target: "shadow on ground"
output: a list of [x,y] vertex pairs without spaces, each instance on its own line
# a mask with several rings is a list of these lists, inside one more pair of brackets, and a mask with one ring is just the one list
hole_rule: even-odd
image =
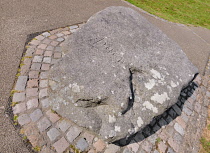
[[[131,137],[121,139],[117,141],[113,142],[116,145],[121,146],[125,146],[133,142],[130,141],[134,140],[137,142],[139,142],[145,139],[158,131],[163,126],[167,125],[177,117],[181,115],[185,101],[191,96],[192,96],[195,90],[198,86],[197,84],[192,81],[187,85],[187,86],[182,89],[179,97],[177,102],[169,108],[162,114],[153,118],[153,119],[150,123],[150,124],[145,127],[140,131],[130,136]],[[198,75],[196,74],[194,78]]]

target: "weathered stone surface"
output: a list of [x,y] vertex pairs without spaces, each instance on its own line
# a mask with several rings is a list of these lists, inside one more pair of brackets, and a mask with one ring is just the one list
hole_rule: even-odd
[[81,29],[74,33],[64,42],[63,49],[64,57],[51,68],[49,76],[49,99],[53,108],[62,116],[68,118],[80,126],[88,128],[98,134],[102,138],[110,142],[126,137],[140,130],[150,123],[154,116],[161,114],[168,108],[177,102],[178,97],[182,88],[188,84],[193,78],[195,73],[197,73],[197,68],[193,66],[179,46],[173,41],[139,14],[131,9],[123,7],[109,7],[93,16],[88,21]]

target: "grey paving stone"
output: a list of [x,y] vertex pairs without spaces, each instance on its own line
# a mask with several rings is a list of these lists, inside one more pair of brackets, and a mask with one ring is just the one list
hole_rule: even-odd
[[141,145],[142,148],[147,152],[151,152],[152,148],[152,144],[147,141],[144,141]]
[[51,57],[44,57],[43,62],[46,63],[51,63]]
[[46,50],[52,50],[50,51],[54,50],[54,47],[53,46],[47,46]]
[[53,147],[56,149],[57,153],[62,153],[68,148],[70,144],[68,143],[64,137],[62,137],[62,138],[53,144]]
[[[172,135],[173,134],[175,130],[173,126],[175,125],[172,125],[168,124],[170,125],[166,127],[166,132],[167,130],[168,135]],[[171,123],[173,123],[172,121]]]
[[185,132],[184,133],[184,129],[181,127],[182,126],[177,123],[175,123],[174,128],[175,130],[183,136]]
[[65,35],[61,33],[55,34],[58,36],[56,37],[61,37]]
[[192,114],[192,111],[188,108],[185,106],[183,108],[183,112],[189,116]]
[[46,114],[50,121],[53,123],[57,122],[60,118],[59,115],[53,112],[52,111],[51,109],[47,111]]
[[206,95],[209,99],[210,97],[210,91],[206,91]]
[[49,89],[46,88],[44,89],[40,89],[39,96],[39,98],[43,98],[47,96],[48,96],[48,91],[47,90]]
[[39,74],[39,71],[30,71],[29,74],[29,78],[31,79],[38,78]]
[[31,68],[31,70],[40,70],[41,66],[41,63],[32,63]]
[[14,93],[13,98],[13,100],[11,101],[16,102],[20,102],[25,100],[25,92],[21,92],[23,93]]
[[123,150],[123,153],[132,153],[132,151],[130,149],[126,148]]
[[77,138],[82,131],[80,128],[74,126],[72,127],[71,127],[66,135],[67,138],[70,143],[72,143],[75,139],[76,138]]
[[204,98],[204,103],[203,103],[205,107],[209,107],[208,106],[210,102],[209,98],[207,97]]
[[27,88],[26,91],[26,97],[34,97],[38,96],[38,88]]
[[39,86],[42,88],[44,88],[48,87],[48,80],[40,80]]
[[40,74],[40,78],[43,79],[47,79],[48,75],[48,72],[41,72]]
[[158,151],[159,149],[161,153],[165,153],[167,148],[167,145],[163,142],[162,141],[158,143]]
[[83,138],[91,145],[93,142],[93,140],[95,136],[87,132],[86,132],[83,134]]
[[152,135],[147,138],[147,142],[148,141],[153,145],[155,145],[156,141],[158,137],[156,133]]
[[133,139],[128,146],[127,144],[127,146],[133,153],[137,153],[137,152],[139,148],[138,142],[137,144]]
[[109,144],[107,147],[107,148],[104,153],[117,153],[120,149],[120,147],[116,145],[112,144]]
[[186,101],[184,105],[184,107],[187,107],[191,110],[193,110],[193,105],[191,104],[194,104],[188,101]]
[[37,63],[35,62],[39,63],[42,62],[43,56],[34,56],[33,61],[33,62]]
[[201,105],[197,102],[195,104],[194,110],[198,113],[200,113],[201,109]]
[[76,149],[77,147],[80,151],[84,151],[88,149],[89,145],[85,139],[83,138],[81,138],[77,141],[76,145]]
[[55,47],[55,51],[60,52],[61,51],[61,47]]
[[175,133],[173,137],[174,141],[175,141],[179,144],[182,144],[183,138],[180,134],[176,133]]
[[30,117],[33,122],[35,122],[39,120],[43,115],[41,110],[40,109],[36,109],[35,111],[30,114]]
[[39,36],[35,37],[35,39],[40,40],[40,41],[44,39],[44,38],[46,38],[41,35],[37,35]]
[[77,25],[73,25],[69,27],[71,29],[69,30],[77,29],[79,27]]
[[31,120],[30,119],[28,115],[27,114],[23,114],[18,117],[18,122],[20,125],[24,125],[30,123]]
[[62,38],[57,38],[57,41],[60,42],[64,41],[66,39]]
[[66,132],[67,129],[70,128],[71,124],[67,121],[66,120],[62,120],[57,123],[58,128],[63,132]]
[[32,56],[35,51],[35,48],[30,46],[26,51],[25,57],[26,56]]
[[49,32],[45,32],[41,34],[45,37],[49,37],[51,34]]
[[51,122],[45,117],[44,118],[39,121],[38,121],[37,125],[39,130],[41,131],[39,132],[42,132],[51,126]]
[[15,90],[22,91],[26,90],[25,89],[28,77],[26,76],[19,76],[15,86]]
[[175,151],[171,148],[169,147],[167,151],[167,153],[175,153]]
[[49,136],[50,141],[52,141],[56,140],[56,138],[61,134],[56,128],[52,128],[47,132],[48,138]]
[[49,99],[48,98],[41,100],[42,109],[43,108],[48,108],[49,106]]
[[186,123],[188,121],[189,117],[190,116],[188,116],[184,113],[182,113],[181,117]]
[[27,101],[26,106],[27,104],[27,109],[35,108],[38,107],[38,99],[36,98],[32,99],[31,99]]
[[18,103],[20,104],[16,104],[13,108],[13,112],[14,114],[18,114],[24,112],[26,109],[26,103]]

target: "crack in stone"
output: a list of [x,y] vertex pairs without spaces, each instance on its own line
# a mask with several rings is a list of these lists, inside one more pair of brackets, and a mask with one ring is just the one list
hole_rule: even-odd
[[91,107],[96,107],[100,105],[107,105],[107,103],[105,101],[109,98],[105,97],[107,98],[99,99],[92,99],[94,98],[86,99],[78,99],[76,102],[76,106],[78,107],[82,107],[86,108]]
[[131,97],[128,98],[128,104],[126,109],[122,111],[122,115],[123,115],[127,112],[132,108],[134,103],[135,97],[133,86],[133,81],[132,83],[133,77],[133,69],[131,68],[129,68],[130,75],[129,78],[129,83],[130,83],[129,87],[130,85]]

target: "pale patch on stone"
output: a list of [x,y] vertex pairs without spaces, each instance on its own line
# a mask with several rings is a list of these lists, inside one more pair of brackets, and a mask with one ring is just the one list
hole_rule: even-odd
[[73,83],[72,86],[72,91],[76,93],[80,92],[80,88],[78,84],[77,86],[77,83]]
[[138,127],[141,127],[143,124],[144,123],[141,117],[138,117],[137,122]]
[[169,86],[166,87],[168,88],[170,93],[172,92],[172,88]]
[[125,106],[124,105],[124,103],[121,103],[121,107]]
[[109,123],[113,123],[117,121],[116,120],[115,116],[113,116],[109,115]]
[[144,107],[143,106],[142,111],[145,111],[147,109]]
[[172,80],[171,82],[171,87],[173,87],[173,88],[178,86],[179,85],[178,81],[176,85]]
[[141,100],[141,98],[137,96],[136,95],[135,100],[136,102],[140,102]]
[[135,133],[135,129],[128,129],[129,134],[131,134]]
[[49,84],[52,90],[55,90],[57,87],[57,85],[55,81],[49,80]]
[[151,104],[151,103],[147,101],[143,103],[143,106],[152,111],[155,113],[158,113],[158,109]]
[[116,136],[116,132],[113,130],[111,130],[109,136],[109,137],[113,137]]
[[166,102],[164,101],[171,99],[167,96],[169,95],[165,92],[164,93],[159,95],[160,94],[156,93],[151,97],[151,101],[152,100],[161,104],[163,104],[163,102]]
[[153,88],[155,85],[155,81],[156,80],[152,79],[151,80],[150,79],[148,83],[145,83],[145,87],[149,90]]
[[149,71],[154,75],[152,76],[156,79],[161,79],[161,74],[157,71],[153,69]]
[[115,131],[117,132],[121,132],[121,127],[117,126],[115,126]]

